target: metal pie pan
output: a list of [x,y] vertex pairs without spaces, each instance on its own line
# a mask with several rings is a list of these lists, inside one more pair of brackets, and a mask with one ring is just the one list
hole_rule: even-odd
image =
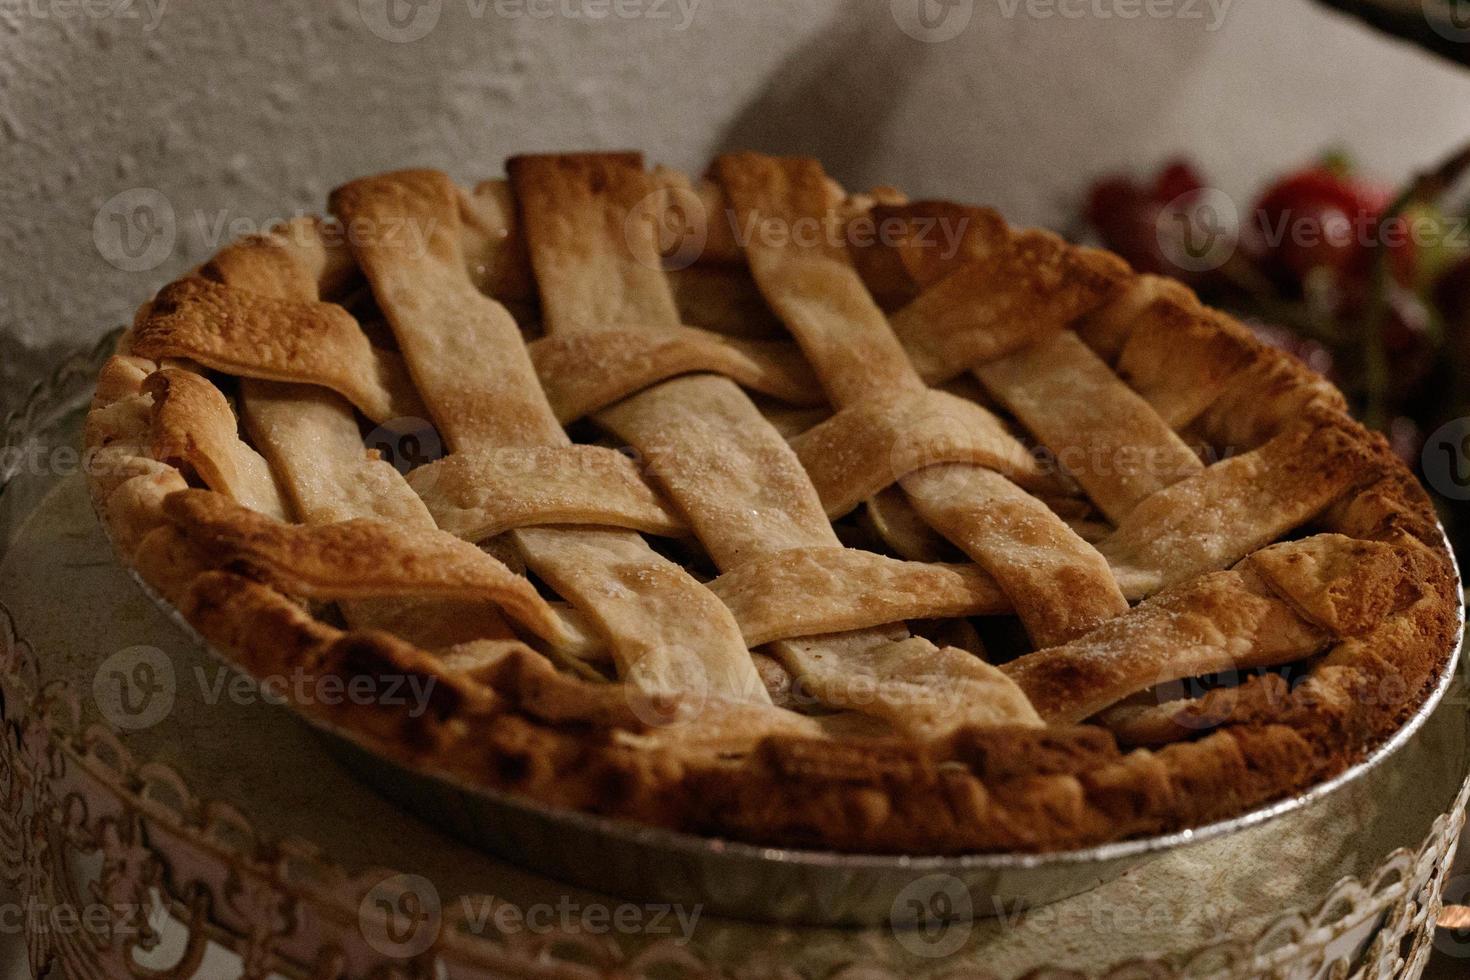
[[[941,894],[946,915],[984,917],[1008,914],[1083,893],[1150,859],[1183,846],[1224,837],[1292,813],[1358,779],[1388,760],[1425,724],[1453,682],[1463,642],[1457,642],[1429,696],[1412,717],[1357,764],[1307,790],[1226,820],[1166,834],[1059,852],[921,856],[870,855],[769,847],[701,836],[545,805],[529,798],[469,784],[432,769],[403,766],[376,753],[364,736],[305,713],[293,712],[322,734],[329,750],[349,771],[409,812],[476,847],[523,868],[588,889],[636,901],[696,905],[710,913],[757,921],[823,926],[921,925]],[[166,615],[215,658],[238,671],[232,659],[206,642],[183,615],[129,567],[129,574]],[[1464,628],[1464,599],[1458,607],[1458,623]]]

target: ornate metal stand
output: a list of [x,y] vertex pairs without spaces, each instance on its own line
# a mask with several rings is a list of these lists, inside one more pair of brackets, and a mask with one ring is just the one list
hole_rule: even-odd
[[[536,879],[473,855],[361,790],[350,800],[304,786],[293,826],[310,826],[312,805],[354,807],[349,817],[402,845],[391,854],[256,829],[281,823],[243,788],[231,797],[229,775],[210,771],[207,791],[191,788],[189,731],[240,719],[207,712],[183,718],[163,760],[134,748],[142,743],[110,720],[81,677],[101,677],[116,640],[79,625],[75,650],[33,648],[0,603],[0,874],[21,896],[0,926],[24,926],[32,971],[39,977],[345,980],[360,978],[619,977],[837,977],[849,980],[918,976],[1040,980],[1417,977],[1435,941],[1434,925],[1470,791],[1466,710],[1463,686],[1452,692],[1435,718],[1437,784],[1420,800],[1387,801],[1406,811],[1438,799],[1420,825],[1405,817],[1404,843],[1295,909],[1252,910],[1263,926],[1151,959],[1111,960],[1101,931],[1097,961],[1079,973],[1074,947],[1092,941],[1078,927],[1153,929],[1112,892],[1080,896],[1005,924],[953,924],[954,932],[805,930],[706,921],[684,933],[652,925],[652,910]],[[57,554],[78,546],[55,494],[80,496],[52,448],[68,444],[97,356],[84,353],[41,385],[5,429],[6,454],[0,458],[0,539],[10,544],[21,521],[45,497],[44,524],[23,530],[27,536],[58,534]],[[270,706],[247,719],[291,730],[269,745],[291,744],[302,756],[281,761],[281,780],[344,780],[309,734]],[[1070,964],[1066,969],[1021,961],[1023,941]],[[1228,867],[1219,868],[1221,917],[1234,922]],[[1166,858],[1136,871],[1141,889],[1149,876],[1204,871],[1164,867]],[[432,872],[416,864],[423,855],[458,848]],[[1159,951],[1176,945],[1165,931],[1138,938]],[[612,925],[626,906],[643,917],[626,930]],[[606,928],[589,927],[588,908],[608,912]],[[92,600],[81,588],[55,601],[82,605]],[[546,927],[533,925],[530,911],[551,908]],[[44,564],[45,549],[29,548],[21,558]],[[996,936],[1010,943],[1003,957],[986,945]],[[1281,874],[1317,874],[1322,869],[1282,868]],[[166,629],[158,647],[183,642]],[[27,460],[50,459],[39,474]],[[11,552],[10,576],[22,579]]]

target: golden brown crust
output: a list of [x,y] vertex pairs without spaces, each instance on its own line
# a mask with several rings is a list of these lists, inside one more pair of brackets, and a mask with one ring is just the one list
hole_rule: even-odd
[[1019,485],[1033,489],[1056,488],[1037,460],[989,411],[972,402],[934,388],[915,392],[905,392],[892,399],[865,401],[847,407],[790,440],[829,517],[841,517],[875,494],[918,470],[944,463],[973,463],[1001,473]]
[[905,562],[861,550],[842,548],[787,549],[762,560],[752,561],[711,581],[710,588],[734,613],[751,648],[779,639],[838,632],[905,620],[996,614],[1009,611],[1009,602],[990,576],[976,565]]
[[264,459],[238,437],[238,422],[226,398],[215,385],[195,372],[177,368],[162,368],[147,377],[142,390],[153,397],[151,456],[186,473],[196,474],[207,487],[220,491],[251,509],[281,521],[287,519],[287,506]]
[[687,530],[682,519],[644,482],[633,460],[620,452],[598,445],[498,449],[451,455],[413,470],[407,480],[424,500],[439,528],[476,543],[514,528],[558,524],[585,524],[623,527],[659,535],[677,535]]
[[[373,347],[344,308],[321,302],[359,275],[351,255],[322,245],[313,220],[233,245],[147,306],[120,353],[103,368],[85,432],[92,497],[121,554],[211,642],[253,676],[415,677],[430,694],[422,714],[380,703],[296,704],[393,759],[560,805],[764,843],[908,854],[1057,849],[1201,824],[1304,788],[1352,764],[1403,724],[1440,676],[1456,637],[1458,584],[1427,497],[1383,443],[1347,417],[1335,388],[1167,280],[1131,275],[1115,257],[1071,246],[1045,233],[1012,231],[992,212],[955,205],[886,203],[870,215],[905,222],[969,219],[958,248],[948,255],[892,243],[857,250],[772,248],[753,255],[732,240],[712,244],[725,309],[740,309],[759,281],[784,320],[806,325],[804,362],[785,343],[667,334],[617,380],[600,379],[564,333],[517,364],[571,363],[573,377],[559,415],[570,418],[688,371],[716,371],[751,389],[799,403],[815,376],[840,403],[861,404],[875,385],[896,393],[1017,355],[1070,327],[1169,428],[1238,454],[1196,473],[1175,452],[1153,482],[1090,488],[1108,500],[1120,527],[1098,544],[1124,594],[1149,601],[1003,668],[1054,726],[990,724],[945,730],[943,712],[909,725],[915,736],[835,737],[817,723],[768,706],[709,701],[701,723],[661,728],[630,684],[588,681],[513,638],[485,636],[432,653],[381,629],[340,629],[311,615],[302,599],[488,599],[553,649],[578,650],[577,626],[539,597],[530,583],[471,545],[423,524],[422,507],[389,509],[406,517],[287,524],[270,500],[226,398],[203,374],[158,362],[177,357],[226,374],[333,387],[372,419],[426,413],[398,353]],[[467,259],[443,227],[428,240],[423,267],[457,297],[461,272],[478,262],[520,302],[528,297],[524,236],[496,231],[515,208],[505,184],[457,198],[442,175],[418,172],[356,182],[334,199],[344,216],[393,216],[404,207],[450,208],[473,234],[511,244]],[[787,592],[828,576],[832,594],[853,607],[827,628],[849,628],[895,616],[1008,609],[1007,595],[976,565],[859,567],[823,537]],[[713,183],[686,186],[717,211],[751,199],[770,210],[837,204],[821,168],[732,157]],[[622,499],[515,502],[516,518],[462,499],[492,533],[537,513],[617,518],[668,534],[692,519],[624,475]],[[876,334],[849,348],[827,335],[799,291],[836,295],[865,280],[918,370],[913,380],[894,372],[899,346]],[[630,179],[636,158],[592,156],[515,164],[520,187],[559,173],[536,208],[567,206],[559,188],[577,188]],[[770,614],[748,642],[789,635],[801,603],[761,605],[759,568],[752,564],[714,581],[712,593]],[[1126,698],[1165,679],[1231,669],[1247,673],[1240,685],[1158,705]],[[541,262],[542,293],[621,313],[645,302],[652,327],[669,309],[655,293],[587,298],[569,264],[565,290],[548,289]],[[937,669],[928,645],[916,639],[854,646],[855,657],[884,651],[877,673]],[[909,466],[885,458],[891,478],[852,493],[896,495]],[[1252,670],[1313,656],[1299,681]],[[951,676],[968,691],[1004,690],[983,673]],[[1262,549],[1310,518],[1319,534]],[[848,587],[857,582],[890,607],[875,615]],[[698,377],[671,389],[693,399],[717,391]],[[391,279],[393,257],[380,250],[362,260]],[[1204,511],[1169,505],[1168,494],[1208,500]],[[362,466],[344,432],[343,475]],[[873,308],[847,296],[847,314],[872,318]],[[523,426],[524,446],[539,446],[540,422]],[[1235,536],[1205,535],[1200,512]],[[428,466],[410,480],[431,498]],[[619,405],[619,426],[647,424]],[[1193,544],[1182,550],[1159,543],[1171,534]],[[832,462],[833,480],[858,478]],[[528,413],[547,403],[528,391]]]
[[445,532],[403,528],[383,520],[360,518],[324,525],[294,525],[271,519],[234,502],[220,493],[188,489],[168,496],[163,503],[164,513],[192,544],[211,556],[219,567],[241,569],[288,594],[327,602],[379,597],[464,599],[492,602],[545,640],[562,639],[564,629],[553,610],[524,577],[518,576],[495,558]]
[[723,374],[749,388],[794,404],[812,405],[822,403],[809,367],[793,344],[728,337],[688,326],[655,333],[642,329],[604,330],[543,338],[530,345],[531,355],[556,416],[563,423],[574,421],[666,379],[683,374],[702,372]]
[[336,390],[375,421],[424,413],[399,359],[393,353],[373,348],[352,317],[337,304],[280,300],[198,278],[185,278],[166,287],[152,303],[148,315],[135,325],[130,346],[135,355],[156,358],[187,358],[226,373],[271,380],[316,382]]

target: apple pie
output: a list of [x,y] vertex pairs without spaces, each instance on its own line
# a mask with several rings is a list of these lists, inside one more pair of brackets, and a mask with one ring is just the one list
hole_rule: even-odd
[[293,706],[397,763],[558,806],[740,841],[847,851],[924,854],[1054,850],[1202,825],[1308,788],[1360,760],[1417,712],[1446,670],[1460,629],[1457,574],[1425,494],[1381,438],[1351,420],[1335,387],[1172,280],[1135,273],[1117,256],[1009,225],[991,209],[842,190],[814,160],[728,154],[697,180],[625,152],[513,157],[503,178],[466,188],[431,170],[356,179],[330,194],[327,217],[298,218],[236,242],[144,304],[101,374],[86,428],[92,499],[122,559],[240,669],[286,693]]

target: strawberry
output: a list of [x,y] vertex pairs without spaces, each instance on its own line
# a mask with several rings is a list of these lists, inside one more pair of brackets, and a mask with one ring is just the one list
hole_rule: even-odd
[[1257,202],[1253,212],[1251,249],[1267,268],[1300,285],[1314,268],[1327,267],[1350,279],[1364,279],[1371,268],[1375,242],[1384,237],[1396,274],[1413,276],[1413,244],[1401,226],[1394,226],[1391,235],[1385,235],[1381,219],[1392,198],[1389,191],[1346,176],[1322,166],[1314,166],[1289,174],[1270,186]]

